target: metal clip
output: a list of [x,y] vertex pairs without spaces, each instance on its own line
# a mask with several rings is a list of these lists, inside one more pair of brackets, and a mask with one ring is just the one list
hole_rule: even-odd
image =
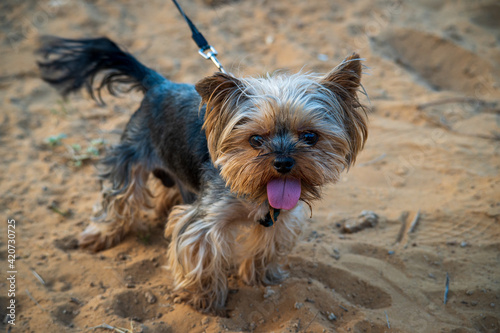
[[216,57],[218,54],[214,47],[210,46],[208,48],[202,49],[199,50],[199,54],[204,58],[208,60],[212,60],[212,61],[216,66],[219,70],[221,72],[226,74],[226,72],[223,67],[222,65]]

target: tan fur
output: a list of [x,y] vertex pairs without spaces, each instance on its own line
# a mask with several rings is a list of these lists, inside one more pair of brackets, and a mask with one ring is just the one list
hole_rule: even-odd
[[155,212],[157,217],[162,221],[166,221],[171,211],[174,206],[182,204],[182,198],[178,189],[176,186],[168,188],[163,185],[160,180],[154,179],[151,182],[154,184],[151,186],[154,190]]
[[238,248],[239,268],[238,272],[243,281],[249,285],[274,284],[281,282],[287,275],[285,271],[281,268],[281,265],[295,245],[301,234],[306,222],[303,205],[301,203],[291,211],[284,211],[280,217],[280,221],[270,228],[265,228],[259,225],[254,225],[242,235],[238,239]]
[[117,244],[128,234],[133,231],[145,230],[146,226],[143,220],[142,214],[147,212],[154,208],[157,216],[162,220],[166,220],[173,206],[180,204],[182,201],[180,194],[176,187],[168,188],[162,185],[160,181],[156,179],[149,179],[151,174],[140,165],[134,167],[131,173],[131,181],[124,193],[116,195],[109,195],[110,189],[103,190],[103,199],[100,207],[89,225],[79,236],[79,245],[84,248],[88,248],[94,252],[109,248]]
[[205,311],[213,311],[222,315],[227,296],[227,276],[229,268],[230,249],[227,225],[232,222],[231,215],[223,210],[211,209],[208,216],[202,217],[197,215],[197,210],[192,206],[176,206],[170,214],[165,236],[172,239],[168,252],[168,265],[173,274],[175,290],[183,295],[180,297],[197,309]]
[[[180,298],[197,309],[206,312],[213,312],[220,315],[224,313],[224,308],[227,296],[227,277],[232,266],[239,267],[239,274],[245,283],[253,285],[276,283],[286,277],[286,273],[281,267],[282,262],[294,246],[301,233],[306,221],[302,203],[290,211],[284,213],[274,228],[266,228],[253,222],[252,209],[236,198],[225,199],[210,209],[204,217],[198,215],[198,210],[188,205],[176,206],[170,214],[165,234],[171,241],[168,251],[168,267],[173,272],[175,291],[180,294]],[[266,209],[266,205],[254,209]]]
[[132,170],[132,175],[130,184],[122,194],[111,196],[107,195],[110,190],[103,190],[102,208],[92,220],[91,224],[79,235],[79,245],[84,248],[88,248],[93,251],[98,251],[109,248],[119,243],[129,232],[138,228],[142,230],[141,217],[140,215],[143,210],[152,208],[152,201],[153,195],[147,187],[147,183],[149,174],[143,167],[139,165]]

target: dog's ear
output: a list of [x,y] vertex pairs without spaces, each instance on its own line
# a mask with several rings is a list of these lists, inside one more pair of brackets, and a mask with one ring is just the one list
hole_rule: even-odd
[[357,96],[357,92],[361,84],[362,66],[360,56],[356,53],[348,57],[321,80],[321,85],[331,91],[340,103],[342,107],[344,124],[347,133],[349,137],[349,153],[346,157],[348,167],[354,163],[358,152],[362,149],[367,138],[367,124],[365,108],[360,104]]
[[245,84],[236,78],[230,75],[222,73],[216,73],[213,75],[200,80],[195,87],[202,99],[202,105],[206,103],[206,108],[203,127],[206,133],[210,155],[214,163],[221,153],[220,148],[222,143],[232,128],[235,124],[236,115],[238,114],[238,104],[246,100],[244,92],[245,88]]
[[238,91],[241,91],[241,88],[243,85],[240,80],[230,75],[223,73],[216,73],[211,76],[205,78],[199,81],[195,86],[196,89],[202,99],[202,104],[208,104],[212,105],[212,107],[224,101]]
[[336,67],[322,79],[321,83],[326,87],[333,91],[335,94],[345,98],[352,97],[356,97],[356,93],[361,83],[362,68],[361,59],[357,53],[353,53],[352,55],[344,59],[343,62]]

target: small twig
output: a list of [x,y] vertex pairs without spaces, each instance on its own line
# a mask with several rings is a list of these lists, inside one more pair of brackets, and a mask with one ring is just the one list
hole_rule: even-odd
[[395,244],[400,243],[402,240],[406,229],[407,219],[409,214],[407,211],[403,211],[405,212],[402,212],[399,218],[399,219],[401,223],[401,227],[399,232],[397,236]]
[[387,311],[384,311],[385,313],[387,323],[387,327],[390,329],[391,328],[388,316]]
[[66,217],[70,216],[71,214],[70,210],[65,211],[61,211],[57,206],[57,205],[54,201],[47,207],[56,213],[60,214],[61,216]]
[[74,303],[80,306],[84,304],[81,302],[81,301],[74,297],[71,297],[70,300],[70,302]]
[[385,153],[382,154],[376,158],[371,160],[364,163],[361,163],[357,166],[365,166],[376,163],[377,162],[385,158],[387,154]]
[[418,224],[420,217],[420,209],[419,209],[416,214],[410,225],[410,229],[409,227],[408,233],[413,233],[415,230]]
[[113,330],[119,333],[132,333],[134,332],[130,330],[125,328],[120,328],[116,327],[103,323],[103,324],[93,327],[88,328],[87,331],[92,330],[99,328],[107,329],[109,330]]
[[318,311],[313,318],[304,329],[304,333],[307,329],[312,323],[314,321],[318,315],[320,311]]
[[444,304],[447,304],[448,299],[449,287],[449,283],[450,281],[448,271],[446,274],[446,282],[444,296]]
[[30,299],[43,311],[45,312],[46,311],[36,300],[31,294],[27,288],[25,291]]
[[339,305],[340,308],[347,312],[349,312],[347,311],[349,310],[341,305]]
[[31,271],[36,278],[41,282],[39,283],[42,283],[45,287],[46,283],[42,278],[35,270],[31,269]]

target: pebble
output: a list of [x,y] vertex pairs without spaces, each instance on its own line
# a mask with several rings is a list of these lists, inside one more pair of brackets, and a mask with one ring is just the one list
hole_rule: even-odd
[[303,307],[304,305],[303,303],[299,302],[295,302],[295,306],[294,304],[295,309],[299,309]]
[[146,301],[150,304],[152,304],[156,303],[157,299],[156,296],[149,291],[146,291],[145,294]]
[[333,254],[331,255],[334,259],[339,260],[340,258],[340,251],[336,248],[333,249]]
[[317,60],[323,61],[325,62],[329,60],[329,59],[328,55],[324,54],[318,54],[317,58],[319,59]]
[[275,294],[275,291],[270,288],[271,287],[266,287],[265,292],[263,296],[263,297],[267,299],[268,298]]
[[344,233],[349,233],[349,234],[358,232],[363,230],[367,228],[372,228],[377,225],[379,221],[379,217],[375,212],[363,210],[357,219],[349,219],[344,222],[341,232]]

